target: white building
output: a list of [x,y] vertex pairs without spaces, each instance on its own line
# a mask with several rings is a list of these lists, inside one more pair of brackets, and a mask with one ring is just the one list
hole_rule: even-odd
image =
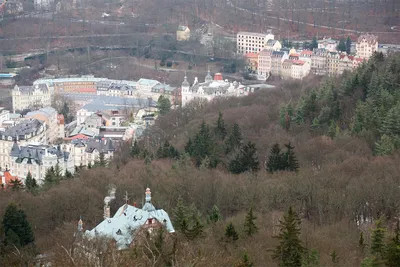
[[17,142],[14,142],[10,152],[10,163],[9,168],[11,173],[19,178],[23,182],[24,182],[29,171],[32,176],[36,180],[38,184],[42,184],[45,178],[46,172],[49,168],[59,166],[61,176],[65,174],[66,170],[73,174],[75,171],[75,167],[73,164],[73,157],[68,152],[61,150],[61,147],[43,145],[39,143],[32,142],[24,146],[19,146]]
[[370,34],[364,34],[366,35],[362,35],[357,39],[356,48],[356,52],[357,56],[363,59],[368,59],[372,56],[374,52],[378,51],[378,40],[377,36]]
[[318,49],[324,49],[330,52],[334,52],[337,51],[338,41],[334,40],[330,38],[325,38],[323,39],[318,41]]
[[3,122],[11,120],[10,119],[10,112],[8,110],[0,109],[0,126],[4,125],[3,124]]
[[237,42],[237,53],[241,54],[254,53],[258,53],[263,50],[266,46],[268,40],[274,40],[274,35],[269,33],[269,34],[256,33],[250,32],[239,32],[238,31],[236,40]]
[[295,79],[302,79],[308,75],[310,73],[311,67],[309,62],[300,60],[293,60],[292,69],[292,78]]
[[222,79],[222,73],[216,73],[213,79],[209,71],[203,83],[199,83],[197,77],[196,77],[192,86],[191,87],[185,75],[181,88],[182,92],[182,106],[184,106],[188,103],[194,99],[199,98],[205,99],[209,101],[216,97],[220,97],[239,96],[240,87],[244,87],[236,82],[231,83],[226,80]]
[[54,143],[60,136],[60,131],[58,121],[58,114],[56,110],[54,108],[50,107],[46,107],[35,111],[28,112],[25,116],[25,118],[33,118],[42,121],[47,127],[46,142],[47,144]]
[[10,159],[9,154],[15,140],[19,141],[20,145],[24,145],[30,142],[39,142],[45,145],[47,140],[46,135],[46,127],[45,123],[36,119],[27,119],[22,121],[16,125],[8,128],[0,132],[0,168],[5,169],[10,166]]
[[43,84],[38,84],[33,86],[20,86],[16,85],[12,91],[13,112],[20,111],[25,109],[42,107],[51,106],[51,102],[53,94],[53,90],[50,90],[47,85]]

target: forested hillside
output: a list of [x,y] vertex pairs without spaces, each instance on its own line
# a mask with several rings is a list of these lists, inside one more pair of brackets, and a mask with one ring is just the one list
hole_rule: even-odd
[[[54,255],[54,266],[91,266],[82,255],[71,254],[78,221],[81,215],[85,229],[91,229],[103,219],[103,199],[112,183],[117,189],[115,201],[111,203],[111,214],[126,201],[122,199],[127,191],[131,202],[141,203],[145,188],[150,186],[154,205],[167,211],[170,215],[177,233],[171,236],[159,231],[157,238],[145,240],[123,254],[114,254],[109,247],[102,258],[103,266],[229,266],[398,266],[400,251],[400,231],[398,225],[400,190],[400,168],[398,152],[398,121],[399,55],[388,58],[376,57],[353,73],[347,73],[340,77],[319,81],[316,77],[298,82],[286,82],[274,89],[259,92],[244,98],[219,99],[209,103],[198,101],[160,116],[156,123],[144,137],[132,146],[127,143],[111,162],[98,164],[89,169],[82,169],[73,177],[54,176],[48,186],[26,191],[22,188],[0,192],[0,215],[6,214],[2,220],[0,260],[8,266],[18,266],[29,261],[35,251]],[[25,232],[17,231],[9,225],[13,221],[21,220]],[[386,143],[392,144],[392,150],[385,150]],[[31,228],[34,234],[34,243],[29,232]],[[31,227],[27,226],[23,212]],[[13,201],[17,206],[9,205]]]

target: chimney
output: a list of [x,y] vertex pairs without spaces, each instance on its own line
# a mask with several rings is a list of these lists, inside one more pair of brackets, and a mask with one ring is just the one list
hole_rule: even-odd
[[104,219],[110,218],[111,216],[110,212],[110,208],[107,203],[106,205],[105,203],[104,208]]

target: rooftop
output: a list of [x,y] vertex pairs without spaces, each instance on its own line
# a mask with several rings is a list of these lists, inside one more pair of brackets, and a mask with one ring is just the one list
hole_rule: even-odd
[[9,128],[4,131],[0,131],[0,137],[8,138],[10,137],[13,139],[24,139],[26,135],[33,134],[37,132],[42,128],[43,124],[43,123],[36,119],[31,118],[33,119],[27,119],[21,122],[14,126]]
[[237,35],[247,35],[261,37],[265,37],[269,34],[271,33],[262,33],[248,32],[240,31],[242,32],[238,32]]
[[140,85],[146,86],[150,86],[152,87],[160,83],[159,81],[150,79],[140,78],[142,79],[139,79],[137,83]]

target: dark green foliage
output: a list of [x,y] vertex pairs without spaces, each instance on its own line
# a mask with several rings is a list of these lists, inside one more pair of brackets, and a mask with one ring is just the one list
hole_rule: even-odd
[[347,48],[346,45],[345,39],[342,38],[342,40],[341,38],[337,47],[337,50],[343,52],[345,52]]
[[346,40],[346,53],[349,54],[351,53],[351,46],[352,42],[349,36],[348,36]]
[[165,158],[178,159],[180,155],[178,151],[171,145],[170,145],[168,141],[165,141],[159,148],[157,151],[157,157],[160,158]]
[[279,144],[275,143],[277,144],[274,144],[270,151],[270,153],[266,166],[266,170],[271,173],[281,170],[284,170],[285,168],[284,157],[279,146]]
[[6,238],[5,245],[16,245],[25,246],[33,242],[34,242],[34,237],[32,229],[29,223],[23,210],[17,208],[17,207],[13,202],[7,206],[3,219],[3,223],[2,221],[4,231],[6,234]]
[[170,111],[171,107],[171,103],[168,97],[161,95],[158,100],[157,105],[158,110],[159,108],[159,112],[162,116],[163,115]]
[[238,267],[253,267],[253,263],[251,262],[250,262],[247,252],[245,252],[242,259],[240,263],[235,266]]
[[188,226],[188,220],[189,214],[188,208],[184,205],[183,200],[180,196],[178,199],[177,205],[173,211],[174,218],[173,223],[174,221],[174,228],[182,233],[185,232]]
[[240,148],[242,144],[243,138],[242,133],[238,124],[236,123],[235,123],[231,132],[228,137],[225,141],[225,153],[228,154],[233,151]]
[[375,228],[372,233],[371,240],[371,244],[370,251],[372,256],[374,256],[374,262],[376,263],[380,263],[384,258],[385,248],[385,244],[384,242],[386,229],[383,227],[381,218],[377,220],[375,224]]
[[215,205],[214,205],[211,211],[211,213],[208,217],[208,221],[211,223],[215,223],[221,220],[222,218],[222,217],[220,213],[219,208]]
[[318,48],[318,42],[316,36],[314,36],[312,40],[312,42],[310,48],[312,50]]
[[141,153],[141,150],[137,141],[138,140],[135,140],[131,150],[131,156],[135,158],[139,157]]
[[10,181],[10,185],[13,191],[17,191],[23,188],[23,183],[22,185],[21,179],[20,181],[17,177],[16,179],[11,179]]
[[305,250],[299,237],[300,235],[300,225],[301,221],[296,212],[290,207],[288,211],[283,218],[279,223],[280,233],[275,238],[279,239],[279,244],[273,252],[273,258],[279,262],[279,266],[286,267],[302,267],[302,258],[304,254]]
[[397,220],[394,236],[391,240],[387,245],[385,253],[385,263],[387,267],[395,267],[399,266],[400,260],[400,229],[399,220]]
[[244,233],[245,231],[246,235],[251,236],[257,232],[258,231],[255,221],[257,218],[253,213],[253,208],[250,208],[247,213],[245,218],[244,227]]
[[175,229],[181,233],[187,238],[191,240],[196,238],[202,235],[204,226],[201,221],[201,215],[193,204],[190,208],[183,203],[183,199],[179,196],[178,201],[176,208],[173,211],[174,219],[173,221]]
[[242,173],[248,171],[257,172],[260,168],[258,159],[257,155],[257,151],[255,147],[255,144],[249,141],[246,145],[242,147],[240,151],[233,160],[229,163],[229,167],[228,168],[230,172],[237,174]]
[[224,140],[227,134],[227,131],[226,126],[224,121],[223,116],[221,112],[219,112],[218,120],[217,120],[215,128],[215,133],[216,137],[220,140]]
[[320,256],[317,250],[313,249],[306,249],[303,256],[302,261],[301,267],[319,267],[320,265],[319,261],[320,257]]
[[292,144],[289,141],[289,144],[285,144],[286,150],[285,154],[284,155],[284,159],[286,166],[285,165],[285,170],[290,171],[297,172],[299,167],[299,165],[296,157],[294,153],[294,147],[290,145]]
[[230,223],[226,226],[225,231],[225,236],[230,242],[230,240],[235,241],[239,239],[238,233],[237,233],[233,224],[234,223]]
[[44,185],[47,186],[51,186],[57,183],[57,179],[55,171],[55,168],[52,166],[46,170],[45,178],[44,181]]
[[73,176],[71,172],[67,170],[66,170],[64,175],[65,179],[69,179],[73,178]]
[[26,177],[25,184],[25,186],[27,191],[31,192],[35,192],[35,190],[36,190],[38,186],[36,181],[37,180],[33,178],[30,172],[29,171]]
[[364,232],[360,232],[360,235],[358,244],[361,251],[362,252],[364,252],[365,247],[365,243],[363,233]]

